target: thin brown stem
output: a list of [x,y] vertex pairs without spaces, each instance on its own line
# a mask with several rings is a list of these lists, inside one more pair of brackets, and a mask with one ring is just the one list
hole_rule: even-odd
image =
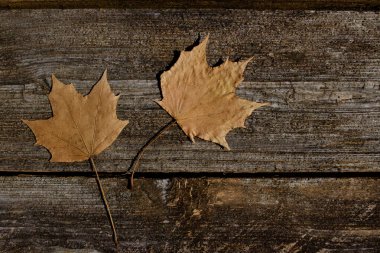
[[145,145],[141,148],[133,160],[133,162],[131,166],[126,174],[130,174],[130,189],[133,189],[133,185],[134,175],[140,163],[141,158],[147,148],[152,144],[167,130],[176,123],[176,120],[175,119],[171,119],[173,120],[171,121],[157,132]]
[[106,197],[101,183],[100,180],[97,169],[95,165],[94,161],[92,157],[89,159],[91,166],[96,175],[96,179],[98,187],[100,191],[104,205],[106,209],[108,218],[112,229],[113,231],[113,239],[117,249],[118,251],[118,239],[116,229],[111,213],[110,207]]

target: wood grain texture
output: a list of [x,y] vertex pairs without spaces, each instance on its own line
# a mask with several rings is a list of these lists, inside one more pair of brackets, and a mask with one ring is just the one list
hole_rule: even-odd
[[233,151],[222,151],[218,145],[198,140],[193,146],[177,126],[171,129],[145,154],[140,171],[151,172],[349,172],[379,171],[380,151],[379,127],[380,123],[379,14],[374,12],[255,11],[241,10],[14,10],[0,13],[0,99],[1,130],[0,135],[0,171],[88,171],[88,163],[62,165],[48,163],[49,155],[43,148],[35,147],[32,132],[19,120],[47,118],[52,114],[47,98],[50,87],[50,74],[54,73],[64,82],[74,82],[81,93],[86,93],[107,67],[113,91],[122,94],[118,108],[119,119],[128,119],[130,123],[113,146],[98,157],[100,171],[121,172],[127,169],[138,150],[150,137],[170,120],[169,116],[152,101],[161,98],[156,75],[173,61],[173,51],[185,48],[193,43],[198,33],[211,33],[208,54],[210,64],[216,63],[220,57],[247,58],[252,55],[256,58],[247,68],[244,81],[237,93],[242,97],[250,100],[273,103],[271,107],[259,108],[246,122],[247,129],[236,129],[226,137]]
[[[345,171],[354,172],[379,171],[379,114],[377,110],[379,93],[378,86],[372,86],[362,89],[361,83],[341,83],[337,82],[319,83],[246,82],[239,92],[242,97],[265,101],[268,93],[278,93],[272,100],[273,106],[257,110],[246,122],[247,128],[232,131],[227,137],[232,150],[226,151],[212,143],[198,140],[193,145],[177,126],[173,127],[148,149],[142,161],[140,171],[151,172],[305,172],[334,172]],[[122,93],[118,110],[119,118],[130,120],[130,123],[111,147],[98,156],[100,171],[121,172],[127,169],[138,150],[154,133],[170,120],[169,116],[152,101],[160,97],[156,81],[111,81],[114,91]],[[36,119],[49,117],[51,113],[45,92],[38,94],[28,94],[24,92],[24,97],[12,98],[11,103],[3,106],[3,117],[9,117],[1,133],[3,157],[0,167],[2,171],[89,171],[87,162],[70,164],[49,163],[50,154],[42,147],[33,146],[34,137],[31,131],[17,119],[21,118]],[[73,81],[80,87],[85,87],[81,90],[84,94],[91,86],[90,82]],[[5,93],[9,96],[18,97],[13,94],[14,87],[8,87]],[[348,102],[336,102],[340,97],[351,96]],[[14,107],[14,114],[7,114],[8,109]],[[29,86],[32,91],[36,88]]]
[[127,1],[119,0],[63,0],[65,1],[53,0],[0,0],[0,8],[71,8],[227,8],[238,9],[242,8],[249,9],[255,9],[259,10],[274,9],[286,10],[291,9],[303,10],[307,9],[318,10],[379,10],[380,6],[379,2],[375,0],[332,0],[328,1],[322,0],[298,0],[286,1],[276,0],[272,1],[256,0],[247,0],[243,1],[235,0],[220,0],[216,1],[204,0],[196,0],[192,1],[180,0],[175,1],[173,0],[131,0]]
[[[343,252],[378,252],[380,231],[380,188],[379,179],[332,179],[249,179],[245,178],[225,179],[210,178],[206,179],[183,178],[137,179],[134,191],[127,191],[127,180],[115,178],[102,179],[108,196],[120,237],[123,252]],[[78,177],[52,177],[21,176],[17,177],[0,177],[0,208],[1,212],[0,229],[0,252],[114,252],[110,231],[94,178]]]
[[[111,205],[124,252],[378,252],[380,245],[380,179],[364,177],[366,171],[378,176],[380,157],[380,120],[379,17],[377,1],[343,1],[294,1],[286,3],[250,1],[238,1],[242,5],[231,6],[237,1],[190,1],[194,7],[203,8],[297,9],[297,11],[268,11],[211,9],[173,10],[136,9],[130,10],[0,10],[0,187],[0,252],[39,252],[114,252],[111,231],[94,178],[90,177],[89,163],[58,164],[48,162],[49,153],[41,147],[35,147],[32,132],[19,120],[47,118],[52,115],[47,97],[50,88],[50,74],[55,73],[63,82],[73,82],[84,95],[107,67],[112,89],[122,95],[118,108],[118,118],[130,120],[130,124],[112,146],[95,159],[98,167],[103,172],[105,189]],[[199,140],[192,145],[178,127],[174,127],[149,149],[142,161],[140,171],[155,178],[137,178],[134,191],[127,190],[128,180],[118,174],[127,170],[138,149],[157,131],[169,121],[170,117],[152,101],[161,98],[156,75],[173,62],[173,51],[189,47],[199,34],[203,36],[210,32],[209,61],[213,65],[222,57],[247,58],[253,55],[256,59],[247,68],[245,81],[237,92],[241,97],[262,102],[272,102],[272,106],[258,110],[246,122],[247,128],[235,130],[227,136],[232,152],[223,151],[217,145]],[[98,7],[92,1],[18,1],[0,1],[0,8],[35,8],[132,7],[146,8],[143,1],[97,1]],[[282,178],[235,178],[195,177],[219,172],[234,173],[278,173]],[[148,6],[164,8],[184,7],[184,1],[156,1]],[[348,11],[314,11],[314,9],[330,9],[375,10],[366,12]],[[43,176],[23,175],[18,172],[47,173]],[[303,172],[313,178],[291,177]],[[339,178],[320,177],[334,172]],[[352,171],[358,177],[348,178]],[[158,174],[176,172],[184,174]]]
[[379,16],[377,12],[281,11],[213,10],[92,10],[14,10],[1,12],[1,83],[24,85],[37,82],[41,84],[54,72],[58,77],[85,80],[92,80],[98,78],[105,67],[109,69],[110,78],[122,80],[152,80],[173,61],[173,51],[183,49],[193,44],[199,34],[204,35],[210,32],[210,41],[208,50],[209,62],[214,65],[221,57],[231,59],[255,57],[254,62],[247,67],[246,80],[252,81],[378,81],[379,77]]

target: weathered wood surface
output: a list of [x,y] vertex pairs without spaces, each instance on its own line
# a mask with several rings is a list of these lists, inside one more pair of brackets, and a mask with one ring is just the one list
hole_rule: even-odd
[[[253,179],[183,178],[137,179],[135,191],[127,190],[127,180],[115,178],[108,178],[103,180],[120,236],[123,252],[344,252],[379,252],[380,244],[380,179],[361,178],[323,179]],[[114,252],[109,226],[94,178],[74,177],[18,176],[20,177],[0,177],[0,252]],[[63,251],[74,248],[78,251]]]
[[[298,9],[319,9],[374,10],[366,12],[346,11],[268,11],[211,9],[175,10],[113,10],[0,10],[0,175],[0,252],[114,252],[110,229],[94,178],[88,177],[90,170],[88,163],[50,164],[48,151],[33,145],[33,134],[19,119],[48,118],[51,114],[48,98],[51,72],[65,82],[74,82],[81,92],[86,93],[107,67],[113,91],[123,93],[118,107],[118,116],[131,122],[115,143],[95,160],[102,173],[105,189],[111,205],[124,252],[380,252],[380,186],[378,177],[361,177],[366,171],[376,176],[380,169],[380,102],[380,42],[378,1],[299,1],[286,3],[250,1],[208,1],[207,8]],[[137,178],[134,191],[127,190],[128,180],[119,174],[127,169],[137,151],[153,134],[170,120],[169,116],[152,101],[160,98],[156,76],[173,61],[173,51],[189,47],[199,34],[203,36],[210,32],[209,61],[212,65],[222,57],[240,58],[257,57],[247,68],[244,82],[238,92],[244,98],[272,103],[271,107],[262,108],[247,120],[245,129],[234,130],[227,137],[233,151],[223,151],[217,145],[199,140],[192,145],[178,127],[171,128],[146,154],[139,170],[154,178]],[[93,1],[18,1],[0,1],[0,8],[56,8],[89,7],[170,8],[188,5],[202,9],[205,1],[157,1],[150,3],[142,1],[97,1],[95,7]],[[251,173],[278,173],[283,178],[240,178],[192,177],[196,171],[198,176],[214,172]],[[313,178],[292,177],[301,172],[305,172]],[[335,173],[338,178],[321,177],[323,173]],[[353,171],[357,177],[346,178]],[[32,175],[17,175],[21,171]],[[179,172],[184,174],[157,174]]]
[[258,0],[247,0],[243,1],[235,0],[220,0],[216,1],[204,0],[196,0],[192,1],[180,0],[129,0],[127,1],[121,0],[40,0],[36,1],[26,0],[0,0],[0,8],[162,8],[230,8],[234,9],[239,8],[264,10],[267,9],[279,9],[283,10],[292,9],[302,10],[306,9],[319,10],[379,10],[380,6],[379,2],[375,0],[332,0],[328,1],[320,0],[298,0],[286,1],[276,0],[272,1]]
[[210,33],[210,42],[208,53],[210,64],[228,56],[233,59],[255,56],[255,61],[247,67],[246,80],[253,81],[368,81],[378,80],[379,16],[378,12],[330,11],[275,11],[225,10],[119,10],[109,9],[101,10],[91,9],[89,10],[4,10],[0,12],[1,30],[1,70],[9,84],[24,84],[38,81],[41,83],[53,72],[64,78],[91,80],[98,77],[103,68],[108,67],[113,79],[126,80],[155,80],[157,73],[173,62],[173,50],[180,50],[191,45],[198,36]]
[[246,80],[238,91],[242,97],[256,101],[271,102],[272,106],[259,109],[246,122],[247,129],[236,129],[226,137],[233,151],[223,151],[215,144],[199,140],[192,145],[178,127],[173,128],[158,141],[146,154],[141,165],[141,171],[150,172],[373,172],[379,171],[380,153],[380,88],[380,36],[378,12],[282,11],[213,10],[4,10],[0,12],[0,129],[0,171],[89,171],[88,164],[50,164],[48,151],[34,145],[33,134],[19,119],[50,118],[51,112],[47,97],[50,87],[50,74],[54,73],[65,82],[73,81],[81,92],[87,93],[106,67],[114,91],[123,93],[118,108],[119,118],[129,119],[130,123],[115,144],[98,157],[100,171],[121,172],[127,169],[137,151],[150,137],[170,120],[169,116],[152,101],[161,98],[156,75],[173,61],[173,51],[188,47],[201,34],[211,33],[208,51],[209,61],[213,65],[220,57],[245,58],[253,55],[257,58],[249,65],[245,74]]

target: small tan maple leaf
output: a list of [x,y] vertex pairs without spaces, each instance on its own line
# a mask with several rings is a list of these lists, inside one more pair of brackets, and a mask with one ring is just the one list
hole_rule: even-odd
[[269,103],[259,103],[250,101],[237,97],[235,93],[236,88],[243,81],[243,74],[247,64],[253,59],[251,58],[244,61],[232,62],[227,59],[224,63],[216,67],[210,67],[207,62],[206,55],[206,48],[208,40],[208,35],[201,43],[190,51],[182,51],[178,60],[169,70],[164,72],[161,76],[161,87],[163,99],[156,102],[173,117],[188,137],[194,142],[194,136],[217,143],[229,150],[228,144],[225,138],[228,132],[233,129],[239,127],[244,127],[244,121],[257,108],[267,105]]
[[32,130],[36,137],[36,144],[46,147],[52,155],[50,161],[55,162],[70,162],[87,160],[101,152],[113,143],[124,127],[128,124],[128,120],[118,120],[116,113],[116,107],[119,96],[114,95],[107,80],[107,72],[105,71],[100,79],[94,86],[89,94],[84,96],[77,92],[72,84],[65,85],[52,74],[52,89],[49,95],[49,99],[53,113],[53,117],[45,120],[23,120]]

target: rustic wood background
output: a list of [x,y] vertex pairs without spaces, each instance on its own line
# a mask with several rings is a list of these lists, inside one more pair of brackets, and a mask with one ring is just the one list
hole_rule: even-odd
[[[43,147],[33,146],[35,136],[20,119],[38,119],[51,117],[51,110],[48,101],[52,72],[65,83],[73,82],[82,93],[87,93],[107,67],[112,90],[122,94],[118,107],[118,117],[131,121],[115,143],[95,159],[113,212],[123,252],[380,252],[380,18],[378,1],[293,1],[288,3],[272,1],[131,1],[17,1],[0,1],[0,151],[0,252],[115,252],[110,228],[99,193],[88,163],[49,163],[49,154]],[[208,62],[214,64],[228,56],[233,59],[256,58],[248,67],[238,94],[246,99],[272,103],[270,107],[259,108],[246,122],[247,129],[234,129],[227,137],[232,150],[224,151],[218,145],[200,140],[193,145],[178,127],[173,127],[148,149],[142,161],[133,191],[128,190],[128,179],[121,174],[128,169],[139,148],[162,127],[170,121],[170,117],[152,101],[160,98],[158,74],[172,64],[179,51],[190,46],[209,33]]]

